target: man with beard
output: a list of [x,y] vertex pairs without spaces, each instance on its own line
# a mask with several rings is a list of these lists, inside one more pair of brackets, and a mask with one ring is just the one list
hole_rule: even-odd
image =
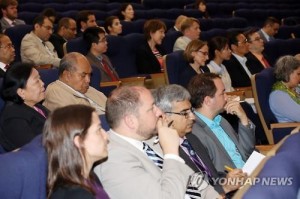
[[[196,119],[193,127],[192,132],[202,143],[205,147],[214,165],[218,172],[223,172],[225,164],[226,165],[232,168],[242,168],[254,149],[255,145],[255,126],[249,119],[241,106],[239,101],[229,100],[226,94],[224,85],[221,79],[217,74],[209,73],[203,73],[205,74],[200,74],[192,78],[188,86],[188,90],[191,95],[191,103],[195,110]],[[228,121],[219,114],[225,110],[229,114],[234,114],[239,118],[238,131],[238,135],[234,130]]]
[[13,27],[17,25],[21,25],[26,23],[23,20],[17,19],[18,15],[18,9],[17,11],[18,3],[16,0],[2,0],[1,3],[2,18],[0,20],[1,25],[3,33],[7,28]]
[[[106,113],[107,121],[111,129],[109,132],[109,146],[108,144],[109,157],[107,161],[97,166],[94,171],[100,179],[105,189],[111,198],[125,199],[129,198],[134,199],[157,199],[161,198],[180,199],[184,199],[189,177],[193,172],[184,162],[179,156],[179,137],[177,131],[169,127],[170,125],[161,117],[162,113],[160,109],[155,105],[154,100],[149,90],[143,87],[130,87],[124,86],[116,89],[107,100],[106,107]],[[159,138],[159,142],[162,148],[163,154],[163,158],[153,151],[144,141],[154,137],[158,132]],[[206,188],[202,196],[210,194],[211,198],[216,198],[218,195],[211,186],[206,184]]]

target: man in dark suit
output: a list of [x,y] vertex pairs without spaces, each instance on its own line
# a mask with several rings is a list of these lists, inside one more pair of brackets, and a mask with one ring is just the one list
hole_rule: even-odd
[[18,15],[18,9],[17,11],[18,4],[17,0],[2,0],[1,3],[2,18],[0,20],[1,25],[3,33],[7,28],[9,28],[17,25],[21,25],[26,23],[23,20],[17,19]]
[[258,73],[265,68],[271,67],[270,66],[270,64],[264,52],[263,54],[264,47],[264,43],[262,39],[257,30],[258,29],[252,28],[244,33],[248,41],[249,45],[249,53],[246,54],[247,60],[247,64],[249,65],[251,73]]
[[94,13],[92,11],[88,10],[83,10],[79,12],[76,18],[77,27],[78,29],[76,37],[82,36],[84,31],[89,27],[95,27],[97,26],[96,17]]
[[258,33],[264,42],[265,43],[266,43],[275,39],[274,36],[275,35],[277,34],[280,27],[280,21],[277,19],[273,17],[268,17],[265,21],[263,26],[258,32]]
[[6,35],[2,33],[0,33],[0,78],[3,77],[10,64],[14,61],[15,57],[15,50],[13,45],[9,37]]
[[87,42],[89,50],[88,54],[86,56],[91,66],[95,66],[96,67],[100,70],[101,76],[101,82],[114,81],[118,81],[119,77],[116,71],[113,67],[108,57],[104,54],[107,50],[107,42],[105,34],[105,32],[102,28],[98,27],[90,27],[85,30],[83,37],[86,42]]
[[[190,102],[190,95],[188,91],[183,87],[179,85],[173,84],[167,86],[161,87],[153,91],[153,95],[155,99],[155,104],[164,112],[165,118],[172,128],[174,128],[178,132],[180,139],[181,144],[179,149],[179,153],[180,157],[184,159],[186,164],[192,169],[196,172],[201,172],[206,173],[206,176],[212,184],[214,186],[215,190],[222,194],[236,189],[239,187],[239,184],[231,185],[224,183],[222,187],[215,179],[228,177],[229,178],[246,177],[240,169],[236,169],[230,172],[229,172],[227,176],[224,172],[218,172],[214,166],[209,156],[207,151],[204,146],[195,135],[191,133],[193,124],[195,120],[195,116]],[[151,147],[153,146],[156,150],[159,150],[158,146],[154,143]],[[196,156],[193,155],[194,152]]]
[[185,15],[180,15],[176,18],[174,26],[169,29],[168,32],[181,31],[181,25],[183,21],[187,18]]
[[63,46],[67,41],[72,39],[75,38],[77,31],[76,25],[76,21],[74,19],[66,17],[63,18],[58,21],[58,27],[57,32],[52,34],[49,39],[49,40],[53,45],[57,53],[59,58],[62,58],[64,55]]
[[250,76],[252,75],[251,69],[250,68],[247,64],[247,59],[245,56],[249,51],[249,46],[247,38],[246,38],[242,32],[239,31],[229,32],[229,36],[228,38],[229,42],[229,46],[232,52],[232,56],[231,56],[230,60],[224,60],[223,64],[224,64],[230,76],[232,82],[232,86],[235,87],[246,87],[251,86]]

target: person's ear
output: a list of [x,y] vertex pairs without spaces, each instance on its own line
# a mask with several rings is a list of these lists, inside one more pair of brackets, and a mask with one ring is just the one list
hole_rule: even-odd
[[135,129],[138,125],[138,121],[137,117],[132,114],[129,114],[125,116],[124,119],[125,124],[131,129]]
[[73,140],[73,141],[75,145],[78,149],[82,148],[82,143],[80,139],[80,136],[78,135],[76,135]]
[[25,99],[25,93],[24,89],[20,88],[17,89],[17,93],[24,101]]

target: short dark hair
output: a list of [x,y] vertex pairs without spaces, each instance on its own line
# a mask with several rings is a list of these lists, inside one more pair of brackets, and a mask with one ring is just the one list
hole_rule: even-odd
[[57,15],[56,11],[52,8],[46,8],[40,13],[43,15],[49,17],[55,17],[56,19]]
[[201,3],[205,5],[206,5],[206,1],[204,0],[196,0],[195,3],[195,9],[199,9],[198,8]]
[[275,66],[274,73],[278,81],[280,81],[289,82],[290,78],[290,74],[292,74],[294,70],[297,70],[300,66],[300,60],[296,59],[295,57],[290,55],[286,55],[279,58],[276,62]]
[[249,29],[243,33],[247,39],[249,43],[250,41],[251,43],[250,39],[250,36],[259,31],[259,29],[257,28],[251,28]]
[[228,43],[228,39],[226,37],[216,36],[209,40],[208,44],[209,50],[209,56],[210,60],[214,59],[215,57],[215,50],[221,51],[222,50],[223,50]]
[[237,45],[238,43],[238,38],[237,40],[238,35],[243,34],[243,32],[241,31],[232,31],[228,33],[227,36],[229,44],[230,49],[231,49],[231,45]]
[[144,24],[144,35],[147,41],[148,41],[152,38],[151,37],[150,33],[153,33],[162,28],[166,31],[166,26],[164,22],[158,19],[149,19],[151,20],[147,20]]
[[276,19],[278,18],[272,17],[268,17],[264,22],[263,26],[277,24],[281,25],[280,24],[280,20]]
[[104,27],[106,32],[109,33],[110,33],[108,27],[111,27],[113,23],[113,21],[116,19],[120,19],[116,16],[110,16],[105,19]]
[[131,3],[125,3],[121,4],[121,5],[118,11],[118,16],[120,20],[124,20],[125,19],[123,14],[121,13],[126,10],[129,5],[131,5],[133,7]]
[[62,27],[69,28],[70,23],[71,22],[69,21],[73,19],[68,17],[64,17],[59,20],[57,30],[60,30]]
[[37,24],[41,26],[44,24],[45,19],[49,19],[50,22],[52,23],[52,22],[49,18],[48,16],[42,15],[38,15],[33,21],[33,25]]
[[215,87],[214,79],[220,78],[220,76],[214,73],[201,73],[203,74],[199,74],[193,77],[190,81],[187,88],[191,95],[191,103],[194,108],[201,108],[203,104],[204,100],[205,97],[208,96],[213,97],[215,94],[217,90],[216,85]]
[[89,10],[83,10],[79,12],[78,13],[76,19],[77,27],[80,28],[81,28],[81,22],[85,22],[85,24],[88,20],[88,17],[92,15],[96,16],[95,15],[95,13]]
[[0,4],[1,5],[1,9],[5,9],[9,6],[11,5],[16,6],[18,6],[18,1],[16,0],[2,0]]
[[105,34],[105,31],[100,27],[90,27],[88,28],[84,31],[83,36],[84,40],[86,41],[88,46],[88,49],[89,51],[92,45],[92,43],[94,43],[98,44],[100,37],[99,39],[99,34]]
[[26,63],[16,63],[9,67],[4,76],[3,83],[2,92],[2,96],[5,101],[11,101],[15,103],[21,104],[25,101],[17,94],[17,90],[20,88],[24,89],[31,74],[33,69],[34,68],[32,64]]

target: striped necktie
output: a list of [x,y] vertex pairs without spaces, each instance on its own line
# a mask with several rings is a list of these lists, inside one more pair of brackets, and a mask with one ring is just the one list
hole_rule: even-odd
[[147,155],[155,164],[157,166],[161,169],[163,168],[163,158],[161,157],[156,153],[155,152],[153,149],[151,149],[149,145],[144,142],[143,143],[143,149],[146,153]]

